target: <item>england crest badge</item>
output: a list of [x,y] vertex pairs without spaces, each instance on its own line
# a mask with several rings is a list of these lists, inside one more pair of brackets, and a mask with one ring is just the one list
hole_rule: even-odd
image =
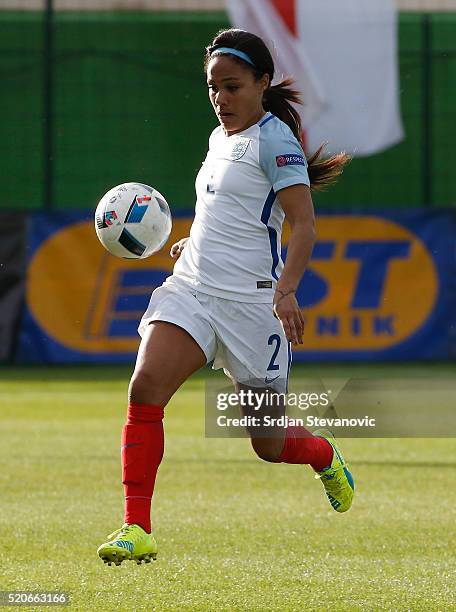
[[246,152],[250,142],[250,138],[239,136],[236,140],[231,150],[230,155],[230,160],[236,161],[242,158]]

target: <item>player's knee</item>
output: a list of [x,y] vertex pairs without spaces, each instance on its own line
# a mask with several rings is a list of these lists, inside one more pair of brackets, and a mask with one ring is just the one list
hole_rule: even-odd
[[157,372],[150,372],[143,369],[139,369],[134,372],[129,385],[129,401],[135,403],[143,403],[154,404],[164,406],[168,401],[169,392],[162,378]]
[[276,463],[280,456],[283,443],[279,440],[273,440],[258,438],[251,438],[252,447],[259,458],[267,462]]

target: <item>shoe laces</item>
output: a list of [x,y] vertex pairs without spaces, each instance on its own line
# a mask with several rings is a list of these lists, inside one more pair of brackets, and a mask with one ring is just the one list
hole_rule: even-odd
[[319,473],[315,474],[315,479],[321,479],[324,481],[331,481],[343,484],[345,475],[343,472],[343,468],[348,468],[348,464],[343,463],[333,468],[331,467]]
[[109,539],[118,539],[127,536],[132,540],[135,541],[137,540],[140,533],[133,528],[138,526],[132,525],[124,524],[121,528],[117,530],[108,536]]

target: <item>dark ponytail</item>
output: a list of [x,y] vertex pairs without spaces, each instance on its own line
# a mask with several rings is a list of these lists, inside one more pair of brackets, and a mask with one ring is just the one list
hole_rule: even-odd
[[301,139],[302,128],[300,115],[294,107],[289,103],[301,104],[300,92],[292,88],[294,81],[290,78],[286,78],[279,84],[270,86],[264,93],[263,104],[264,109],[271,112],[288,125],[300,143]]
[[[258,81],[264,74],[268,74],[271,82],[274,76],[274,62],[269,50],[261,38],[251,33],[241,30],[232,28],[218,32],[211,45],[207,47],[204,64],[205,71],[212,55],[219,47],[230,47],[247,53],[252,60],[255,67],[234,56],[230,58],[251,69]],[[302,104],[300,92],[293,88],[294,82],[292,78],[288,77],[276,85],[270,85],[264,93],[263,102],[264,109],[272,113],[289,126],[293,134],[302,145],[302,127],[300,115],[291,103]],[[326,144],[322,144],[314,154],[307,158],[309,177],[312,190],[321,190],[335,181],[338,176],[342,173],[345,166],[352,158],[343,152],[328,158],[321,157]]]

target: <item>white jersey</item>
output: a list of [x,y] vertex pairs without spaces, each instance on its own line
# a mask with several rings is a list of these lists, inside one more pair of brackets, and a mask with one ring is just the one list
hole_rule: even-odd
[[281,256],[281,235],[284,213],[276,197],[278,191],[294,184],[310,185],[305,155],[299,143],[288,126],[272,114],[268,112],[258,123],[232,136],[227,136],[221,126],[217,127],[210,136],[208,153],[196,180],[197,198],[195,216],[190,233],[190,238],[174,268],[173,276],[190,283],[200,292],[227,299],[246,302],[271,303],[276,285],[283,268]]

